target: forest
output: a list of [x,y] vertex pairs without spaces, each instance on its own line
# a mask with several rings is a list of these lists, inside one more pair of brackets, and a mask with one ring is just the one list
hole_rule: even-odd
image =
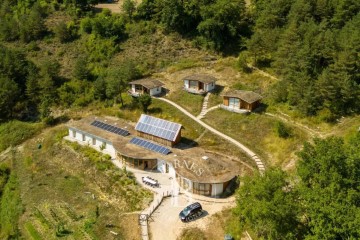
[[[193,45],[225,56],[229,55],[238,56],[238,64],[241,71],[248,71],[250,65],[269,70],[275,73],[280,79],[267,94],[274,104],[286,103],[304,116],[320,116],[323,121],[331,122],[342,116],[360,113],[360,79],[359,66],[360,30],[359,1],[353,0],[254,0],[248,7],[243,0],[144,0],[137,7],[133,0],[124,1],[122,14],[113,14],[109,11],[94,13],[93,6],[99,1],[93,0],[69,0],[65,1],[43,0],[1,0],[0,19],[0,37],[1,41],[0,58],[0,120],[5,121],[11,119],[44,119],[50,115],[49,110],[52,106],[64,107],[75,106],[85,106],[94,101],[116,102],[127,87],[127,82],[156,71],[150,67],[139,67],[141,62],[125,61],[121,67],[112,68],[108,66],[114,55],[121,50],[118,44],[130,37],[132,29],[141,29],[145,32],[154,32],[158,29],[166,33],[176,32],[191,40]],[[38,41],[50,41],[54,39],[65,45],[76,40],[82,47],[71,75],[65,76],[60,74],[61,65],[56,60],[36,62],[28,56],[34,51],[38,51]],[[69,18],[50,27],[45,23],[48,17],[62,11]]]
[[239,189],[236,195],[238,204],[234,211],[237,216],[235,226],[241,230],[251,229],[259,239],[359,239],[360,235],[359,227],[360,221],[360,213],[359,206],[360,196],[358,179],[360,167],[360,133],[356,133],[346,142],[339,138],[317,139],[312,144],[306,143],[302,151],[298,153],[300,159],[297,165],[295,174],[290,175],[278,168],[268,169],[263,176],[246,177],[241,180],[245,183]]

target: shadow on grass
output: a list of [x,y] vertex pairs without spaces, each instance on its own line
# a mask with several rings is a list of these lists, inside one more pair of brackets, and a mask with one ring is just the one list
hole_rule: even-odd
[[181,142],[176,145],[175,148],[177,148],[183,150],[191,148],[198,146],[198,143],[193,140],[188,138],[182,137],[181,140]]
[[258,107],[252,111],[255,113],[262,114],[263,114],[265,113],[268,107],[268,104],[262,103],[260,103],[259,107]]
[[223,90],[224,88],[224,86],[219,85],[215,85],[215,88],[210,92],[213,94],[218,96]]
[[159,114],[163,112],[163,110],[161,108],[157,107],[151,107],[153,108],[149,108],[147,112],[147,114]]

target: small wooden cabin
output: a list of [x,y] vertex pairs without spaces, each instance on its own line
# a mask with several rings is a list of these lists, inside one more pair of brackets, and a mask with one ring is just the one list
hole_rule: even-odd
[[154,141],[163,145],[172,147],[176,144],[180,142],[181,138],[181,131],[182,125],[177,123],[172,122],[144,114],[142,114],[138,122],[135,127],[138,136]]
[[184,78],[183,77],[184,85],[184,90],[191,93],[200,94],[206,94],[206,93],[215,89],[215,83],[217,79],[216,78],[209,75],[201,74],[194,74],[196,75],[191,75]]
[[143,94],[149,94],[150,96],[159,95],[162,91],[162,87],[164,84],[160,81],[155,79],[147,78],[146,79],[142,79],[130,82],[129,84],[131,85],[131,89],[128,91],[132,96],[137,97]]
[[223,94],[223,104],[221,107],[230,111],[239,112],[243,110],[248,111],[246,112],[252,111],[259,106],[262,96],[256,93],[251,91],[237,90],[232,90]]

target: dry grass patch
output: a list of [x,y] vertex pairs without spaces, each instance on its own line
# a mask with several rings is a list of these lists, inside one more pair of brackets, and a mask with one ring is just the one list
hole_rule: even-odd
[[292,136],[286,139],[279,138],[274,128],[274,121],[271,117],[261,114],[255,114],[245,115],[233,113],[220,109],[208,113],[204,121],[247,146],[260,156],[268,165],[277,165],[286,164],[293,156],[293,152],[300,148],[303,142],[306,138],[306,134],[298,128],[291,128]]
[[[106,164],[105,168],[94,163],[99,156],[88,149],[78,146],[69,146],[62,141],[62,136],[67,133],[66,128],[59,126],[54,129],[48,130],[35,139],[30,140],[25,143],[21,151],[17,152],[14,157],[16,162],[14,169],[19,179],[23,205],[25,210],[20,219],[19,225],[24,236],[30,236],[35,239],[56,239],[60,237],[75,239],[141,239],[137,221],[137,215],[130,213],[145,208],[152,199],[152,193],[138,186],[132,174],[116,168],[112,165]],[[38,143],[42,143],[42,149],[37,148]],[[110,231],[119,233],[116,237]]]

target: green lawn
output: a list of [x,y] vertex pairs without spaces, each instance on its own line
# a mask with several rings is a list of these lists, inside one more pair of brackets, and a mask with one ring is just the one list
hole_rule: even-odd
[[170,94],[168,98],[172,101],[178,104],[184,108],[195,116],[199,115],[201,111],[203,102],[204,96],[189,93],[183,90],[180,90]]
[[276,165],[286,164],[293,156],[294,151],[299,149],[306,138],[306,134],[297,128],[291,128],[292,136],[286,139],[278,137],[276,131],[274,130],[276,121],[270,117],[262,114],[254,114],[246,115],[233,113],[220,109],[208,113],[204,119],[205,122],[242,143],[259,155],[267,164]]

